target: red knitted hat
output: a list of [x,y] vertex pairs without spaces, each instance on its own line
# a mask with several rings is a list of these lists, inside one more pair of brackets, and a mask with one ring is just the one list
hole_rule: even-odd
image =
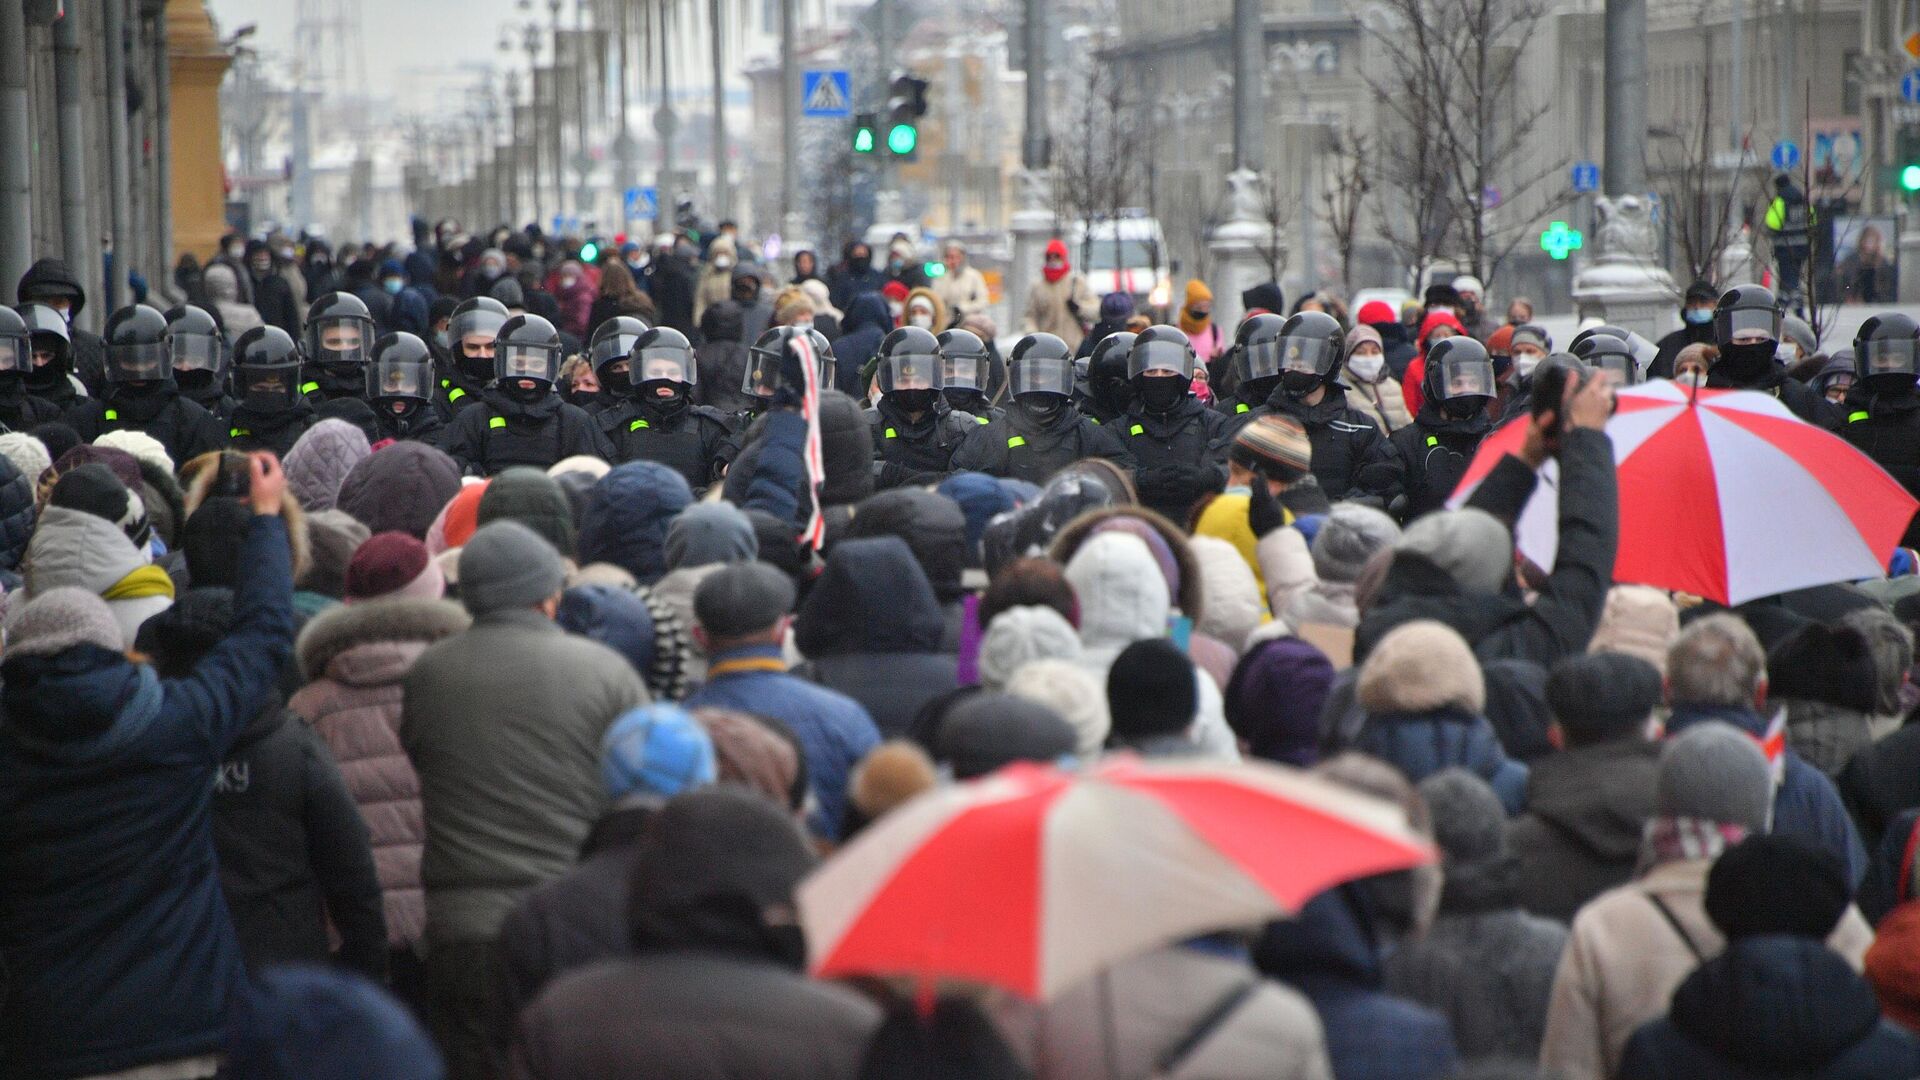
[[394,595],[432,599],[443,597],[445,587],[444,578],[438,564],[421,541],[405,533],[390,531],[372,536],[355,551],[345,573],[345,602],[350,603]]

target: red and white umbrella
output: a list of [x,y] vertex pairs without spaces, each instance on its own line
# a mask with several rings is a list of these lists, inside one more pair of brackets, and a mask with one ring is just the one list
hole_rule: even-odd
[[1287,767],[1258,763],[1145,763],[1125,756],[1078,774],[1036,764],[1016,764],[980,780],[931,791],[882,819],[815,871],[798,889],[798,906],[815,973],[823,977],[862,975],[909,977],[924,985],[947,980],[994,986],[1043,1001],[1124,958],[1202,933],[1253,925],[1296,911],[1310,897],[1344,881],[1433,861],[1430,845],[1408,829],[1399,808]]
[[[1619,390],[1617,411],[1607,426],[1618,469],[1620,525],[1614,580],[1676,590],[1730,605],[1813,585],[1880,577],[1920,503],[1878,465],[1843,439],[1797,418],[1773,396],[1756,392],[1689,388],[1661,381]],[[1557,464],[1550,461],[1541,471],[1542,481],[1515,528],[1519,551],[1539,566],[1552,567],[1557,548]],[[1448,505],[1461,506],[1503,455],[1519,450],[1527,424],[1516,420],[1486,438]]]

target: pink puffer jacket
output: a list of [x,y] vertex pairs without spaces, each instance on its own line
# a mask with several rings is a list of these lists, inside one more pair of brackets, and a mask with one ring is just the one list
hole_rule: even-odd
[[403,679],[427,646],[464,629],[471,620],[459,605],[443,600],[390,598],[331,608],[312,619],[301,634],[295,648],[308,684],[292,697],[288,706],[311,723],[332,750],[368,828],[383,896],[390,946],[399,947],[419,940],[426,922],[420,864],[425,833],[419,782],[399,739]]

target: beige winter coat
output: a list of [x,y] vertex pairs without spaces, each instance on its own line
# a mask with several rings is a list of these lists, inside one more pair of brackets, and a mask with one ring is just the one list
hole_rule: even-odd
[[[1704,894],[1710,858],[1663,863],[1635,881],[1598,896],[1577,913],[1552,989],[1540,1065],[1564,1080],[1611,1080],[1618,1071],[1627,1041],[1638,1027],[1667,1013],[1673,992],[1700,961],[1649,898],[1654,895],[1664,902],[1704,958],[1716,956],[1726,944],[1704,911]],[[1858,972],[1874,934],[1856,907],[1851,907],[1826,943]]]
[[935,280],[931,288],[945,305],[951,319],[956,321],[968,315],[986,312],[991,302],[989,287],[982,273],[975,267],[968,265],[955,272],[951,272]]
[[1347,385],[1346,398],[1348,407],[1372,417],[1385,433],[1390,433],[1410,423],[1412,418],[1406,407],[1403,390],[1399,382],[1384,371],[1377,383],[1367,383],[1360,379],[1349,367],[1342,371],[1342,381]]
[[[1098,317],[1099,302],[1092,292],[1084,276],[1077,272],[1070,272],[1057,282],[1048,282],[1043,275],[1034,282],[1030,290],[1022,322],[1022,333],[1050,333],[1061,337],[1070,349],[1077,349],[1092,321]],[[1069,306],[1069,300],[1077,310],[1077,315]]]

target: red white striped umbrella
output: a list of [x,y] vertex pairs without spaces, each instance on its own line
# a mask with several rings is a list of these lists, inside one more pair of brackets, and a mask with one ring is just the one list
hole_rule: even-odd
[[[1873,461],[1843,439],[1797,418],[1774,397],[1754,391],[1690,389],[1661,381],[1619,390],[1617,412],[1607,425],[1618,468],[1620,528],[1614,580],[1676,590],[1730,605],[1815,585],[1880,577],[1920,503]],[[1557,549],[1557,470],[1551,461],[1515,532],[1520,551],[1536,564],[1551,568]],[[1519,450],[1527,424],[1516,420],[1485,439],[1449,504],[1460,506],[1506,453]]]
[[1081,774],[1033,764],[1015,765],[975,782],[932,791],[882,819],[820,867],[798,889],[798,905],[816,975],[909,976],[924,985],[947,980],[990,985],[1043,1001],[1120,960],[1197,934],[1257,924],[1296,911],[1306,900],[1337,883],[1433,861],[1430,846],[1408,829],[1400,809],[1293,769],[1264,763],[1146,763],[1122,756]]

